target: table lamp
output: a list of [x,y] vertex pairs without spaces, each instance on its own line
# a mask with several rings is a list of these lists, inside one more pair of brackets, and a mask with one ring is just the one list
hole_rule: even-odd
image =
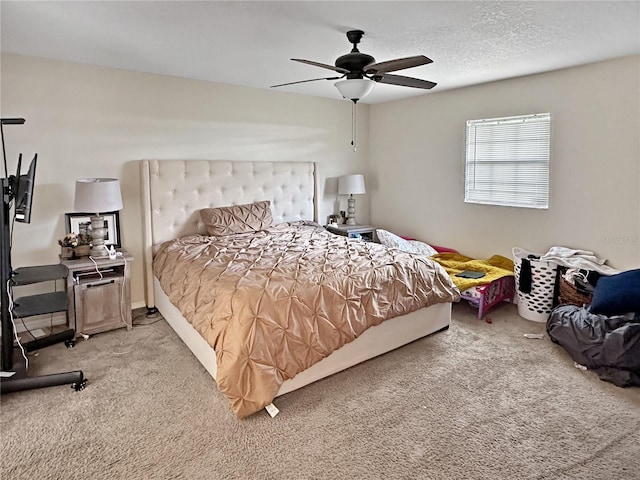
[[350,195],[348,202],[347,216],[346,225],[356,225],[355,214],[355,200],[353,197],[354,194],[362,194],[366,193],[364,180],[364,176],[360,174],[353,175],[348,175],[339,177],[338,182],[338,195]]
[[91,244],[90,255],[93,257],[101,257],[109,255],[108,250],[105,244],[105,236],[107,232],[102,214],[105,213],[120,210],[123,208],[119,180],[111,178],[84,178],[76,181],[74,208],[77,211],[90,212],[95,214],[90,216],[91,226],[91,234],[90,232]]

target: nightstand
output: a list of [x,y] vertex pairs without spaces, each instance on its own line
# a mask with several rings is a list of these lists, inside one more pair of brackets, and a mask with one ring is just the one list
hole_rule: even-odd
[[325,228],[330,232],[339,235],[346,236],[350,238],[357,238],[371,242],[378,242],[376,234],[376,228],[369,225],[353,225],[340,224],[333,226],[328,224]]
[[119,255],[113,261],[107,257],[94,258],[95,263],[88,257],[83,257],[76,259],[66,259],[60,262],[67,267],[69,272],[67,279],[67,293],[69,297],[69,323],[75,330],[76,336],[93,334],[124,327],[131,331],[132,327],[130,283],[130,264],[134,259],[126,250],[118,250]]

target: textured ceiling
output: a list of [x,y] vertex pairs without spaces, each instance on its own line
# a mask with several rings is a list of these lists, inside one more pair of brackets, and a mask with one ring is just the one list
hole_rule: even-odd
[[[344,34],[349,29],[360,29],[366,32],[359,49],[380,61],[422,54],[432,59],[434,63],[394,73],[438,82],[433,92],[501,79],[530,74],[640,53],[640,1],[575,1],[561,2],[539,1],[452,1],[296,2],[176,1],[83,1],[51,2],[2,0],[0,4],[2,52],[49,58],[259,88],[282,83],[331,76],[332,71],[288,60],[299,58],[330,64],[351,48]],[[429,91],[396,86],[377,84],[364,103],[373,103],[425,94]],[[282,91],[340,99],[332,81],[319,81],[278,88]]]

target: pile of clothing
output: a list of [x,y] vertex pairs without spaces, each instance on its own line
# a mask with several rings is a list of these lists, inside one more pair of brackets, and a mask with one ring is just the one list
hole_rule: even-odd
[[[575,362],[597,372],[601,379],[611,382],[621,387],[640,386],[640,268],[610,275],[602,272],[604,264],[595,263],[590,265],[598,275],[592,275],[595,285],[592,290],[591,304],[587,306],[569,305],[559,305],[549,315],[546,326],[547,332],[553,342],[559,344],[568,352]],[[590,285],[589,276],[574,271],[573,279],[578,278]],[[568,262],[563,264],[570,268],[574,267],[568,257],[560,257],[556,260]],[[605,267],[605,272],[611,267]]]

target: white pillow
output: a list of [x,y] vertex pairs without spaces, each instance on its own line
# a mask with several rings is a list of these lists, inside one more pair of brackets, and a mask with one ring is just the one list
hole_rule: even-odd
[[426,243],[415,240],[406,240],[388,231],[381,229],[377,229],[376,232],[378,239],[381,244],[391,248],[394,248],[411,253],[431,256],[438,253],[435,249]]

